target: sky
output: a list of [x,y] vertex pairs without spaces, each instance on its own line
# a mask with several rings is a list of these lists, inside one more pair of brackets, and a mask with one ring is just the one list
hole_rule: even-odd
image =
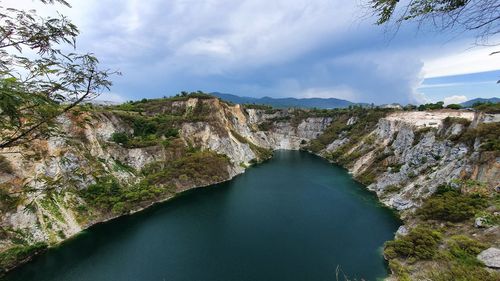
[[391,26],[377,26],[362,0],[354,1],[332,0],[82,0],[69,0],[71,8],[55,5],[43,5],[31,0],[2,0],[0,6],[35,9],[44,16],[54,15],[57,11],[69,17],[80,29],[81,33],[77,41],[77,52],[93,52],[100,60],[102,67],[121,71],[124,75],[112,78],[114,83],[111,92],[101,95],[102,100],[121,101],[168,96],[184,91],[220,92],[253,97],[314,97],[347,99],[354,102],[415,104],[440,101],[455,103],[478,97],[500,97],[500,85],[496,84],[500,77],[500,55],[488,55],[500,48],[475,46],[473,35],[454,31],[438,32],[429,26],[419,27],[412,23],[404,25],[396,32]]

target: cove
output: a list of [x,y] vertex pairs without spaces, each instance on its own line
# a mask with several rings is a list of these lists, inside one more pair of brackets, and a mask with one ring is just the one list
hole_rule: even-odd
[[387,268],[380,251],[385,241],[392,239],[399,223],[392,211],[381,206],[374,195],[352,179],[346,170],[309,153],[297,151],[276,151],[273,159],[249,169],[244,173],[227,182],[186,192],[169,201],[157,205],[142,212],[97,225],[57,247],[53,248],[5,276],[7,281],[98,281],[155,280],[159,281],[204,280],[224,281],[269,280],[336,280],[336,268],[340,267],[344,273],[353,279],[375,280],[387,276]]

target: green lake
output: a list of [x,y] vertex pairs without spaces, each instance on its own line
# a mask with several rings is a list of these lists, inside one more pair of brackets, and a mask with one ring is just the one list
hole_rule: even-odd
[[337,268],[353,279],[375,280],[387,276],[387,266],[381,254],[383,243],[392,238],[400,222],[390,210],[377,203],[377,199],[343,169],[309,153],[297,151],[276,151],[273,159],[249,169],[244,173],[227,182],[186,192],[172,200],[157,205],[139,213],[94,226],[76,237],[41,255],[7,275],[6,281],[126,281],[130,280],[161,281],[205,281],[326,280],[335,281]]

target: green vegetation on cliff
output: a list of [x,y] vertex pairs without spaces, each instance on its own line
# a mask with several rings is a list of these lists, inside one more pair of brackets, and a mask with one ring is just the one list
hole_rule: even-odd
[[384,254],[387,259],[402,258],[410,260],[408,261],[431,259],[435,256],[438,251],[439,244],[442,238],[442,234],[437,231],[429,229],[428,227],[422,226],[411,229],[410,233],[395,240],[387,242],[385,245]]
[[5,271],[14,267],[22,260],[30,259],[34,255],[48,248],[46,243],[38,242],[38,243],[27,245],[20,244],[10,248],[5,251],[0,252],[0,274]]
[[228,178],[228,173],[227,168],[229,164],[229,160],[225,156],[217,154],[211,151],[196,151],[192,152],[188,152],[183,156],[173,161],[160,161],[149,164],[141,170],[142,177],[138,183],[126,185],[120,184],[118,180],[112,176],[106,175],[98,179],[97,183],[91,185],[87,188],[79,191],[80,194],[91,207],[101,212],[117,214],[125,213],[146,204],[146,205],[159,199],[174,195],[184,187],[204,185],[222,181]]
[[[315,153],[316,153],[325,148],[335,140],[343,138],[348,139],[348,142],[338,149],[336,153],[338,155],[332,155],[331,159],[341,155],[356,143],[368,133],[374,129],[380,118],[384,117],[393,110],[387,109],[379,109],[355,108],[347,111],[346,109],[333,111],[333,120],[329,127],[317,138],[311,141],[308,149]],[[351,124],[347,125],[350,118],[354,118]]]
[[[489,193],[476,182],[457,182],[458,188],[444,185],[439,187],[437,191],[418,208],[415,217],[411,220],[420,224],[410,230],[408,234],[399,236],[395,240],[385,243],[384,255],[389,261],[390,269],[402,280],[409,280],[409,272],[413,271],[415,276],[432,280],[475,280],[479,281],[490,280],[498,280],[500,276],[499,272],[487,271],[484,266],[476,257],[481,252],[496,242],[488,240],[488,236],[473,237],[470,233],[474,218],[478,216],[485,217],[495,217],[492,213],[495,209],[488,206],[500,206],[500,199],[498,195]],[[487,224],[499,224],[496,220],[485,220]]]
[[447,186],[440,186],[434,194],[428,199],[424,203],[417,211],[417,215],[421,215],[424,220],[437,220],[455,222],[460,222],[474,217],[476,213],[488,206],[487,200],[480,194],[464,194],[460,192],[460,190]]

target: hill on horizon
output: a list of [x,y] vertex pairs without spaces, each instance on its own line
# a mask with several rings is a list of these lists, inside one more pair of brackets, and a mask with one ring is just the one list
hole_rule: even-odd
[[239,104],[249,104],[268,105],[277,108],[288,108],[292,107],[309,108],[329,109],[332,108],[343,108],[347,107],[351,105],[356,105],[358,104],[346,100],[333,98],[279,98],[265,97],[259,98],[239,96],[230,94],[215,92],[210,93],[210,94],[220,98],[227,101]]
[[465,107],[469,107],[474,105],[476,103],[498,103],[500,102],[500,98],[494,97],[492,98],[477,98],[469,100],[460,104],[461,105]]

